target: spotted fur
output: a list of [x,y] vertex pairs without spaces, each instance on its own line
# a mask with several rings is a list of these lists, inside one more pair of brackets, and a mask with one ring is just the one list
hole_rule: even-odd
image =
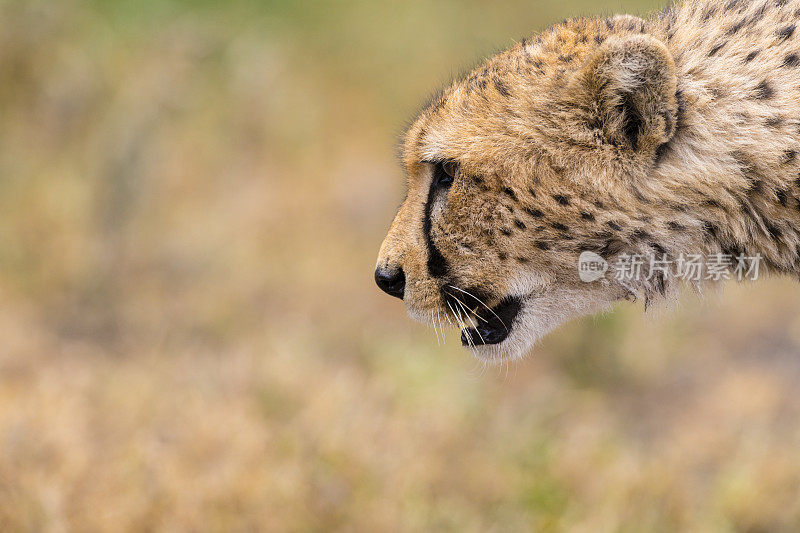
[[[429,323],[442,316],[455,317],[442,289],[448,286],[480,289],[481,300],[491,307],[513,295],[523,302],[510,336],[500,344],[480,347],[480,354],[491,359],[523,355],[537,338],[569,318],[598,311],[618,300],[639,296],[647,301],[672,289],[674,279],[665,278],[624,285],[612,280],[586,284],[577,279],[577,257],[583,251],[594,251],[610,261],[624,253],[702,254],[727,253],[761,254],[766,270],[797,276],[800,271],[800,58],[799,0],[686,0],[646,20],[630,16],[570,19],[493,57],[443,90],[421,113],[404,137],[403,160],[408,178],[408,193],[380,250],[378,268],[402,268],[407,280],[403,299],[412,316]],[[441,161],[457,162],[459,170],[450,188],[432,192],[432,168]],[[431,255],[440,254],[439,269],[430,269]]]

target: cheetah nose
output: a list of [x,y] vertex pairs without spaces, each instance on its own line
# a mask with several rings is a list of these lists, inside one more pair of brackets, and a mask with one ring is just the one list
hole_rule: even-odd
[[376,283],[381,290],[392,296],[402,299],[404,294],[405,280],[405,275],[402,268],[398,268],[394,269],[390,267],[385,268],[378,267],[374,275]]

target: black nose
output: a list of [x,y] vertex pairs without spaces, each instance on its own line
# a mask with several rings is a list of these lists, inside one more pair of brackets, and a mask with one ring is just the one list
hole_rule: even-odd
[[392,296],[402,299],[404,294],[405,280],[405,275],[401,267],[395,269],[378,267],[375,272],[375,280],[380,289]]

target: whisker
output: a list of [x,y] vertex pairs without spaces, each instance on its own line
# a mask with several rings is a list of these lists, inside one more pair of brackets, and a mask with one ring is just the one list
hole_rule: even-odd
[[437,342],[437,346],[441,346],[435,318],[431,312],[431,318],[432,324],[436,337]]
[[474,342],[470,333],[469,334],[469,329],[461,314],[460,310],[456,309],[458,312],[459,316],[462,326],[462,330],[468,340],[468,344],[471,349],[475,347]]
[[456,299],[456,300],[460,306],[464,309],[465,315],[471,324],[485,346],[486,343],[482,336],[478,330],[477,326],[470,316],[465,307],[464,303],[462,302],[457,298]]
[[444,318],[446,319],[447,323],[450,327],[457,327],[455,323],[454,325],[453,319],[446,311],[444,314]]
[[461,325],[461,328],[465,335],[468,340],[468,345],[469,343],[470,348],[474,347],[474,343],[472,339],[471,335],[468,331],[469,328],[467,327],[461,314],[458,304],[455,306],[455,310],[458,314],[458,319]]
[[508,331],[508,328],[505,324],[503,320],[497,315],[498,314],[483,301],[467,291],[458,287],[451,285],[447,285],[450,287],[471,297],[486,308],[490,312],[500,321],[504,328]]
[[461,315],[457,315],[455,310],[452,305],[448,302],[446,306],[450,308],[450,312],[453,313],[453,320],[455,320],[459,330],[464,330],[464,324],[461,320]]
[[[460,312],[456,313],[456,312],[450,304],[451,303],[447,302],[448,307],[449,307],[458,321],[462,332],[466,332],[467,328],[461,316]],[[473,346],[471,337],[467,332],[465,335],[468,344],[471,349]]]
[[448,295],[455,299],[462,307],[467,315],[472,314],[473,314],[478,318],[488,324],[488,320],[473,312],[468,310],[468,308],[464,302],[457,297],[451,293],[445,291]]
[[[457,322],[456,326],[460,328],[461,326],[459,319],[450,303],[451,302],[446,302],[446,303],[452,314],[453,318]],[[453,325],[452,322],[451,320],[451,325]]]

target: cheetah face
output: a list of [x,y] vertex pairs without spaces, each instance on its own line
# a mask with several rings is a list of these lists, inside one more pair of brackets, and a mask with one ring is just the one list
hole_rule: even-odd
[[631,246],[612,230],[638,214],[618,208],[620,198],[632,195],[630,181],[645,176],[652,167],[659,147],[669,140],[674,129],[675,97],[674,67],[664,45],[649,37],[638,35],[610,40],[596,51],[586,49],[586,56],[566,77],[536,66],[546,62],[547,47],[522,44],[497,57],[467,77],[454,83],[422,113],[405,135],[403,155],[409,190],[381,247],[375,273],[376,283],[387,293],[402,298],[411,317],[433,326],[454,325],[461,329],[461,341],[483,359],[496,360],[516,358],[527,352],[536,340],[570,318],[599,311],[630,294],[632,289],[604,279],[588,284],[579,279],[578,258],[583,250],[617,254]]
[[480,177],[453,160],[425,161],[414,166],[407,196],[382,247],[375,276],[378,285],[389,294],[402,298],[412,318],[436,327],[455,326],[461,329],[461,342],[480,357],[490,360],[512,359],[523,355],[539,337],[570,318],[600,310],[628,294],[621,287],[606,283],[585,284],[579,278],[577,266],[578,246],[570,235],[570,229],[555,216],[548,222],[549,216],[579,200],[560,187],[561,195],[548,196],[545,187],[534,198],[530,189],[522,189],[511,179],[498,176]]

